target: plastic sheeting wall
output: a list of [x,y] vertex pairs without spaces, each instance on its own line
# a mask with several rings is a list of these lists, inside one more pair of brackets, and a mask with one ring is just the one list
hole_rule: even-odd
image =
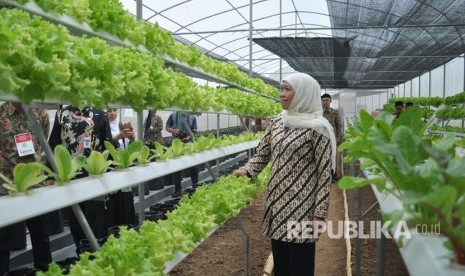
[[413,82],[412,93],[412,97],[445,97],[454,95],[461,92],[465,91],[465,68],[463,55],[452,60],[444,65],[422,75],[420,77],[394,87],[394,93],[396,97],[410,96],[410,86]]
[[426,73],[420,76],[420,97],[429,97],[430,88],[429,73]]
[[342,91],[340,94],[339,104],[339,108],[342,108],[346,117],[350,117],[355,115],[357,112],[356,92],[351,92]]
[[445,97],[449,96],[454,95],[459,92],[465,91],[464,82],[464,78],[465,74],[464,69],[464,58],[457,58],[447,64],[446,65],[446,70]]

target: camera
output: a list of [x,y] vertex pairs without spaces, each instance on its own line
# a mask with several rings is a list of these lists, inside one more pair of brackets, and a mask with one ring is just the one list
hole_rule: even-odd
[[130,121],[126,122],[124,122],[123,125],[123,129],[127,129],[131,131],[133,131],[133,129],[132,125]]
[[175,136],[175,137],[179,139],[183,139],[189,137],[189,135],[187,133],[180,130],[178,134],[173,136]]

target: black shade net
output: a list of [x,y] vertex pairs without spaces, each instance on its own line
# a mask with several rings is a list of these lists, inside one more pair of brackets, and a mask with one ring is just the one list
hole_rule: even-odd
[[465,52],[465,0],[333,0],[327,0],[329,14],[333,31],[333,38],[258,38],[252,40],[266,49],[286,60],[291,67],[298,71],[305,72],[316,78],[324,88],[364,88],[368,89],[389,88],[407,81],[446,63]]

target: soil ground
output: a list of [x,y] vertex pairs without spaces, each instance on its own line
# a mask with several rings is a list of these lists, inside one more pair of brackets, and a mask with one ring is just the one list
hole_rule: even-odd
[[[218,276],[244,275],[244,243],[240,229],[235,219],[230,219],[183,261],[171,271],[170,276],[194,276],[198,275],[205,276],[213,275]],[[249,235],[250,243],[249,276],[263,275],[263,268],[271,251],[269,239],[261,235],[261,223],[265,194],[253,201],[243,210],[239,216]],[[315,275],[332,276],[346,275],[346,260],[347,252],[345,239],[330,239],[324,234],[317,243],[316,264]],[[386,240],[385,276],[399,276],[408,274],[399,252],[393,240]],[[360,275],[376,275],[376,239],[361,240],[361,258]],[[329,220],[335,222],[344,219],[344,204],[342,191],[333,183],[330,198]],[[365,187],[363,193],[363,212],[377,200],[369,187]],[[352,274],[356,276],[355,257],[355,241],[351,240],[352,251],[351,255]],[[378,220],[378,211],[374,210],[364,219],[365,225],[369,225],[369,220]],[[355,192],[355,204],[357,208],[357,193]],[[357,214],[356,207],[353,214]]]

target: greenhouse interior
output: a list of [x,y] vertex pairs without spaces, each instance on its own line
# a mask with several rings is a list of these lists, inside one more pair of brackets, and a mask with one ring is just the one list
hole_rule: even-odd
[[155,1],[137,0],[0,0],[0,275],[295,275],[413,275],[456,276],[465,274],[465,0],[214,0],[210,1],[190,0]]

